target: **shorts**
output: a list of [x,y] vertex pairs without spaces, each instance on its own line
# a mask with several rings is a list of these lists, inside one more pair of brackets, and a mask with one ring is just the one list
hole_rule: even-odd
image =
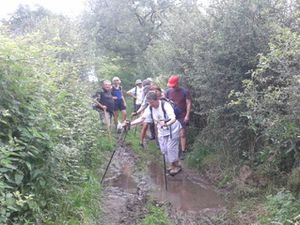
[[173,138],[172,138],[169,136],[159,136],[158,139],[160,147],[161,152],[165,155],[167,162],[171,163],[175,162],[179,160],[178,156],[179,148],[179,137]]
[[111,125],[111,121],[112,119],[113,113],[110,112],[106,112],[102,110],[99,111],[99,112],[101,124],[101,126],[104,126],[106,130],[108,127],[110,130]]
[[121,100],[116,100],[114,103],[114,111],[119,111],[126,110],[126,106],[124,105],[123,100],[119,101]]
[[187,128],[189,125],[189,123],[185,123],[184,120],[184,118],[179,118],[181,119],[177,119],[180,123],[182,127],[182,129],[187,129]]

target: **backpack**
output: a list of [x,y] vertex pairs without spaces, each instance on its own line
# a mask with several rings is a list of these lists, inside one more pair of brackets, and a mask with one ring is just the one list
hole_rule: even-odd
[[[175,102],[169,99],[169,93],[171,89],[168,89],[166,92],[166,98],[161,99],[168,102],[171,104],[172,108],[173,107],[176,118],[177,119],[179,119],[182,113],[183,113],[182,111]],[[186,89],[182,88],[181,90],[184,97],[186,98],[187,94],[187,93]]]

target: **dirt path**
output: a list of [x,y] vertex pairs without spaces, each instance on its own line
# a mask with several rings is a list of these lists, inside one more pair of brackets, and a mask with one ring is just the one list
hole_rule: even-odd
[[179,174],[174,177],[168,176],[168,191],[165,190],[165,186],[162,165],[157,162],[149,162],[147,171],[139,171],[136,165],[139,159],[128,146],[124,147],[118,147],[116,153],[104,182],[103,199],[102,205],[103,207],[103,225],[113,225],[122,224],[131,225],[140,224],[141,220],[149,213],[145,205],[150,202],[158,206],[164,206],[167,210],[168,217],[173,225],[209,225],[213,224],[222,225],[234,225],[226,216],[225,201],[215,192],[213,187],[202,177],[196,172],[186,168]]

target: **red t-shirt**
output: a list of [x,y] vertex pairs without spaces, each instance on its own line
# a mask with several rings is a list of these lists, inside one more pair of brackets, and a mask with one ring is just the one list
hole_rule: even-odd
[[178,88],[170,88],[166,90],[165,94],[166,98],[167,98],[173,101],[177,106],[179,108],[182,110],[182,113],[180,117],[183,118],[185,117],[187,110],[187,106],[186,101],[187,99],[191,99],[190,92],[186,89],[180,87]]

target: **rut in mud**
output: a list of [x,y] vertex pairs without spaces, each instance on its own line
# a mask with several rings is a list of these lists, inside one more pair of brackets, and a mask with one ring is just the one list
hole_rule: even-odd
[[132,151],[129,146],[118,146],[114,157],[104,181],[103,196],[102,208],[103,206],[103,218],[102,225],[108,225],[123,224],[130,225],[139,224],[148,212],[146,205],[150,202],[158,206],[164,206],[167,210],[168,216],[172,224],[181,225],[208,225],[213,224],[224,225],[235,224],[226,217],[226,209],[224,200],[215,192],[213,187],[202,177],[195,171],[186,168],[179,174],[173,177],[167,175],[168,186],[168,190],[165,189],[164,177],[162,163],[158,162],[148,162],[147,170],[139,170],[136,165],[139,159]]

